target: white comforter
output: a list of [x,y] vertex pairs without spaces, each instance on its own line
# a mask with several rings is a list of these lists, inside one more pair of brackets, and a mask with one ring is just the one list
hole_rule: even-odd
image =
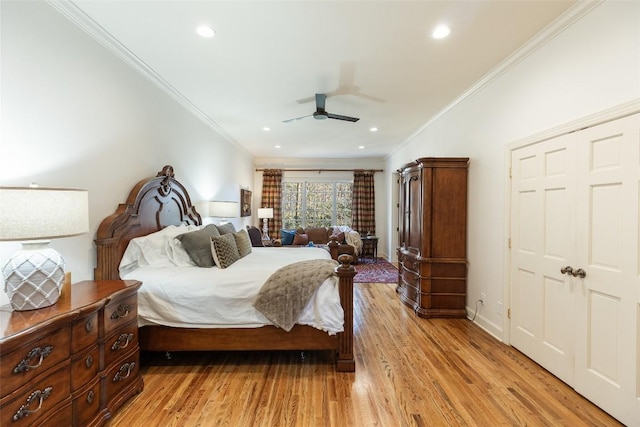
[[[307,247],[299,248],[287,248],[277,247],[261,248],[255,247],[250,254],[234,263],[226,269],[170,266],[160,267],[139,267],[123,275],[122,279],[136,279],[144,282],[138,293],[138,313],[139,325],[162,325],[174,327],[197,328],[252,328],[272,324],[264,316],[252,307],[252,301],[262,285],[275,270],[293,262],[311,259],[331,258],[325,249]],[[297,323],[314,327],[332,334],[343,331],[344,314],[340,304],[337,276],[326,280],[309,303]]]

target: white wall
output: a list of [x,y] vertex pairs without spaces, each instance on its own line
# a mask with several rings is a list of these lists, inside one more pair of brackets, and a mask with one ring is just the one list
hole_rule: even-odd
[[[156,174],[166,163],[173,166],[178,180],[186,186],[194,202],[201,200],[239,200],[240,188],[252,188],[254,176],[252,156],[236,144],[225,140],[164,92],[143,77],[44,2],[1,2],[1,105],[0,184],[4,186],[24,186],[34,182],[42,186],[84,188],[89,190],[90,232],[85,235],[52,241],[51,245],[62,253],[74,281],[92,279],[95,262],[95,246],[93,242],[99,222],[125,200],[130,190],[137,181]],[[0,242],[0,266],[4,264],[21,245]],[[236,227],[243,227],[251,221],[251,217],[235,220]],[[0,291],[0,304],[6,303],[6,296]]]
[[505,293],[505,269],[507,261],[507,225],[505,215],[508,163],[505,157],[506,147],[516,140],[640,98],[640,2],[606,1],[489,84],[445,113],[426,127],[388,159],[386,169],[393,170],[418,157],[433,156],[470,156],[468,251],[469,266],[467,307],[473,311],[481,291],[487,294],[486,306],[479,312],[476,321],[499,338],[503,338],[504,315],[497,314],[497,302],[503,302],[505,315],[509,303],[503,300]]

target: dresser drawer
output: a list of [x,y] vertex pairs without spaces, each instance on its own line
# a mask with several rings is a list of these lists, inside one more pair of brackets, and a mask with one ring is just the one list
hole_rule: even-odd
[[105,307],[104,316],[105,336],[109,336],[112,332],[121,327],[125,324],[135,319],[137,320],[137,295],[134,294],[128,297],[113,301]]
[[130,350],[138,346],[138,328],[137,321],[130,322],[130,323],[112,335],[108,337],[105,343],[104,353],[105,355],[105,366],[109,366],[112,362]]
[[0,406],[0,425],[16,427],[36,425],[60,408],[59,404],[65,400],[69,401],[70,395],[70,386],[69,382],[70,370],[70,365],[67,359],[58,369],[53,370],[50,374],[29,383],[27,387],[23,387],[22,390],[16,397]]
[[71,390],[76,390],[87,384],[92,378],[96,377],[100,369],[100,348],[98,345],[94,345],[93,347],[83,352],[72,357],[71,368]]
[[70,352],[70,328],[67,326],[27,344],[23,348],[14,351],[10,353],[1,355],[0,364],[0,377],[2,380],[1,397],[9,394],[21,386],[28,383],[38,375],[62,361],[69,358]]
[[72,327],[72,353],[76,353],[95,343],[97,341],[99,332],[98,315],[98,311],[73,322]]
[[84,426],[88,425],[90,421],[94,420],[100,411],[101,403],[101,395],[100,391],[101,387],[101,383],[100,378],[95,378],[93,381],[82,389],[73,394],[73,411],[75,418],[74,425],[80,426]]
[[135,381],[140,381],[139,372],[139,350],[136,348],[109,367],[104,380],[106,384],[106,395],[108,400],[106,405],[110,410],[114,410],[114,405],[119,406],[121,398],[120,393],[125,392],[129,393],[131,389],[130,385]]

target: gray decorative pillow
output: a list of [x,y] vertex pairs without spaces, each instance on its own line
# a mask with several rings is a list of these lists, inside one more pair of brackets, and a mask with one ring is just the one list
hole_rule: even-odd
[[185,250],[196,265],[200,267],[214,267],[214,262],[211,251],[211,237],[219,236],[220,234],[214,224],[210,224],[202,229],[176,236],[176,239],[180,240]]
[[235,233],[236,231],[234,224],[229,222],[229,223],[222,224],[220,225],[216,225],[218,231],[220,235],[223,235],[229,233]]
[[248,232],[245,230],[240,230],[240,231],[233,233],[237,247],[240,259],[251,253],[252,247],[251,241]]
[[222,269],[226,268],[235,262],[240,259],[235,239],[233,233],[228,233],[221,236],[215,237],[211,237],[211,242],[210,253],[212,254],[215,265]]

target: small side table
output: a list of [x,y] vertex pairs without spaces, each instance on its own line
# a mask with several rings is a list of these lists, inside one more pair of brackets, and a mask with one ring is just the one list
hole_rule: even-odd
[[377,262],[377,247],[379,238],[375,236],[367,236],[361,238],[363,245],[361,254],[360,259],[364,260],[367,254],[371,253],[374,261]]

